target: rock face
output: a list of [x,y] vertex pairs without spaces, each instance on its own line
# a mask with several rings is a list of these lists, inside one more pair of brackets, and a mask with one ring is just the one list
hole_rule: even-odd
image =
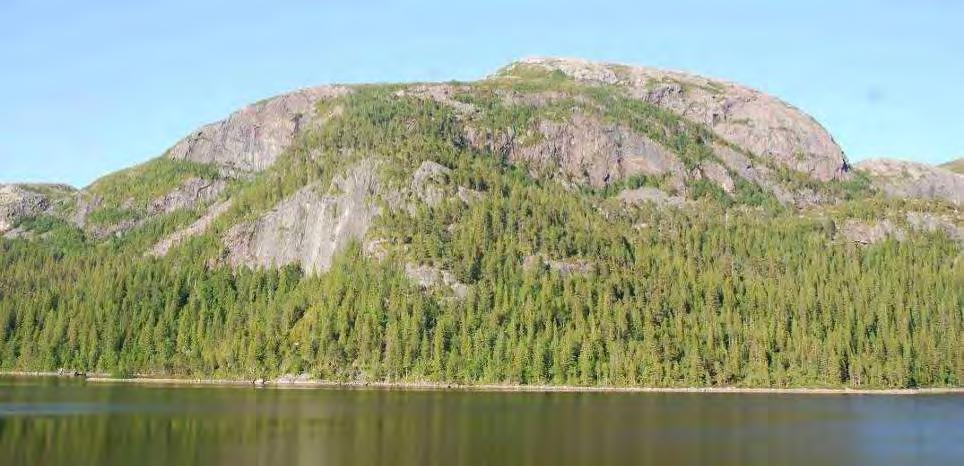
[[461,88],[448,84],[418,84],[410,87],[406,90],[401,90],[396,93],[397,96],[411,95],[423,98],[430,99],[451,107],[458,113],[462,115],[467,115],[475,112],[478,110],[475,105],[459,101],[453,98],[453,94]]
[[215,200],[227,187],[227,183],[223,180],[205,180],[197,177],[186,180],[182,185],[165,195],[153,200],[149,208],[152,214],[168,213],[183,209],[189,209]]
[[604,123],[597,118],[576,112],[568,121],[541,120],[536,128],[539,134],[535,143],[518,142],[512,134],[492,134],[469,127],[466,137],[469,143],[475,147],[487,149],[502,153],[513,163],[529,165],[537,173],[542,170],[557,168],[570,179],[594,187],[601,187],[636,174],[657,175],[667,175],[679,181],[685,176],[684,167],[674,154],[659,144],[627,128],[617,125]]
[[713,148],[716,155],[722,159],[724,165],[740,177],[758,185],[766,191],[772,193],[782,204],[793,204],[795,201],[793,194],[788,191],[775,181],[770,169],[765,166],[755,163],[744,155],[728,147],[722,145],[716,144]]
[[102,201],[99,197],[88,195],[89,194],[82,191],[75,195],[76,204],[70,218],[71,223],[72,223],[79,228],[83,229],[88,226],[88,218],[100,205]]
[[53,201],[48,193],[72,193],[74,189],[65,185],[39,185],[17,184],[5,184],[0,186],[0,234],[5,233],[13,228],[23,219],[41,214],[51,208]]
[[837,232],[849,241],[864,245],[874,244],[890,237],[900,241],[906,240],[908,232],[944,232],[949,238],[964,243],[964,229],[956,225],[953,219],[946,216],[923,212],[907,212],[905,215],[906,223],[897,224],[893,221],[886,219],[867,221],[852,219],[847,219]]
[[452,170],[433,161],[424,161],[414,173],[411,188],[418,198],[430,206],[434,206],[442,202],[446,194],[444,187],[448,182],[448,177]]
[[[533,58],[508,66],[533,66],[560,72],[584,83],[619,86],[633,97],[661,107],[713,130],[721,139],[823,181],[848,177],[848,165],[842,151],[826,131],[810,117],[776,98],[742,86],[683,73],[567,59]],[[535,142],[512,134],[492,134],[469,125],[466,137],[472,145],[503,153],[511,161],[537,168],[558,168],[569,180],[598,187],[638,174],[668,177],[676,190],[685,192],[686,179],[709,179],[731,194],[736,187],[732,172],[755,183],[766,182],[765,188],[787,204],[800,201],[774,183],[766,167],[752,167],[746,159],[737,161],[738,169],[728,163],[705,162],[696,172],[685,170],[678,156],[660,144],[621,125],[578,112],[565,121],[545,120],[537,122]],[[172,147],[167,155],[173,159],[216,164],[227,174],[241,175],[270,167],[281,153],[291,145],[299,133],[319,121],[317,102],[352,92],[348,86],[324,86],[291,92],[247,107],[218,122],[203,127]],[[454,108],[457,113],[469,119],[481,109],[454,97],[467,86],[455,84],[415,84],[395,93],[434,100]],[[549,91],[532,93],[504,92],[502,97],[516,104],[538,106],[567,97],[562,93]],[[439,196],[429,183],[418,195],[433,205]],[[719,154],[723,162],[732,162],[734,154]]]
[[725,167],[715,162],[703,162],[699,168],[699,177],[707,179],[718,185],[728,194],[732,194],[736,187],[732,178]]
[[706,125],[723,139],[761,156],[770,157],[792,169],[805,173],[819,181],[848,178],[848,164],[842,150],[824,128],[812,118],[775,97],[738,85],[679,72],[597,63],[574,59],[530,58],[509,66],[528,65],[561,72],[582,82],[621,86],[627,88],[632,96],[659,106],[690,120]]
[[264,267],[300,264],[306,273],[324,272],[328,269],[335,254],[354,240],[363,240],[379,211],[370,198],[379,191],[376,162],[365,161],[349,169],[331,182],[336,194],[327,195],[318,192],[323,187],[316,184],[307,186],[282,202],[271,211],[256,221],[235,226],[224,239],[227,250],[228,262],[235,266]]
[[518,161],[524,161],[557,164],[572,178],[583,181],[591,186],[598,187],[637,174],[661,175],[666,173],[679,178],[683,172],[683,166],[674,155],[657,143],[626,128],[615,125],[605,125],[596,119],[577,113],[568,122],[541,121],[538,128],[543,138],[539,143],[513,151],[512,158]]
[[230,115],[227,119],[204,126],[173,146],[167,154],[171,159],[217,164],[227,173],[243,173],[263,170],[271,165],[283,151],[289,147],[299,133],[316,119],[316,103],[321,100],[336,97],[351,91],[345,86],[323,86],[298,91],[272,98],[249,106]]
[[889,220],[882,220],[870,222],[853,219],[848,219],[842,226],[839,231],[842,236],[848,240],[855,243],[865,245],[873,244],[881,241],[890,236],[894,236],[899,240],[903,240],[906,236],[905,230],[897,226]]
[[469,287],[459,281],[452,273],[433,266],[408,263],[405,266],[405,273],[410,279],[424,289],[443,286],[449,288],[455,297],[462,299],[468,295]]
[[964,204],[964,175],[957,174],[937,167],[915,162],[886,159],[872,159],[859,162],[855,167],[868,173],[876,186],[880,187],[888,196],[904,198],[942,199],[959,206]]
[[576,113],[568,120],[560,122],[544,120],[538,124],[536,142],[527,144],[512,133],[493,134],[469,127],[466,136],[468,143],[475,147],[501,153],[512,163],[528,165],[534,174],[557,169],[571,181],[598,188],[638,175],[666,177],[669,185],[676,191],[685,194],[689,182],[706,179],[721,187],[728,195],[735,192],[737,179],[742,178],[772,194],[783,204],[800,206],[816,204],[822,200],[810,198],[806,193],[794,193],[782,186],[776,173],[768,167],[723,144],[712,144],[712,150],[720,162],[705,159],[695,169],[687,171],[677,155],[658,143],[625,127],[605,123],[593,116]]
[[2,185],[0,188],[0,233],[3,233],[11,229],[23,218],[34,215],[43,211],[48,207],[48,200],[43,196],[37,193],[24,189],[17,185]]

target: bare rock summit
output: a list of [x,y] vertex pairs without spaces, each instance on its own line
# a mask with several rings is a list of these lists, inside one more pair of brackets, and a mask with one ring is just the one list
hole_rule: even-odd
[[519,65],[537,66],[552,71],[558,71],[579,81],[627,88],[632,96],[671,111],[687,119],[707,126],[724,140],[764,157],[771,157],[783,165],[821,181],[848,178],[849,165],[843,151],[828,132],[812,117],[777,98],[741,85],[680,72],[593,62],[579,59],[545,58],[528,58],[509,66],[507,70]]

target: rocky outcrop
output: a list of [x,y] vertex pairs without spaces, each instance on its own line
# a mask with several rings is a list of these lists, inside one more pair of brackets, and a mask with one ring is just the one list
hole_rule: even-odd
[[848,178],[848,165],[842,150],[825,129],[810,116],[772,96],[735,84],[679,72],[597,63],[574,59],[532,58],[511,65],[502,73],[511,74],[514,66],[537,66],[549,70],[556,70],[582,82],[620,86],[627,89],[632,96],[671,111],[687,119],[707,126],[724,140],[761,156],[770,157],[782,164],[822,181]]
[[167,236],[153,246],[147,255],[155,257],[161,257],[166,255],[170,250],[188,239],[206,232],[213,222],[230,208],[233,203],[229,200],[211,205],[205,214],[190,225]]
[[782,184],[776,171],[756,157],[751,157],[723,143],[711,143],[710,147],[714,155],[699,162],[697,167],[687,170],[678,156],[660,144],[623,126],[603,122],[598,117],[576,112],[566,121],[542,120],[536,125],[536,137],[516,135],[511,131],[500,132],[475,128],[469,125],[466,130],[466,141],[474,147],[499,153],[511,162],[529,167],[532,175],[562,173],[565,182],[596,187],[603,187],[637,175],[644,175],[665,179],[666,185],[685,196],[689,191],[689,184],[702,178],[718,185],[726,194],[735,195],[737,181],[741,178],[771,194],[782,204],[806,207],[829,201],[810,191],[792,191]]
[[326,271],[330,266],[333,257],[353,240],[363,240],[379,210],[371,198],[379,192],[377,164],[370,159],[351,167],[332,181],[334,194],[323,194],[318,191],[326,187],[315,184],[307,186],[283,201],[270,212],[253,222],[243,223],[232,228],[224,239],[228,262],[234,266],[265,267],[299,264],[308,274]]
[[332,98],[351,92],[349,88],[342,86],[323,86],[298,91],[272,98],[246,107],[230,115],[227,119],[204,126],[176,144],[169,150],[168,155],[172,159],[214,164],[222,168],[225,173],[234,174],[260,171],[272,165],[279,155],[292,144],[296,136],[316,119],[316,105],[320,100]]
[[827,201],[810,192],[793,192],[782,185],[776,173],[764,163],[721,143],[711,143],[710,147],[715,157],[702,160],[696,168],[687,171],[677,155],[660,144],[628,128],[615,124],[605,123],[596,116],[576,112],[566,121],[542,120],[537,123],[535,137],[515,134],[511,131],[496,132],[468,126],[466,130],[466,141],[474,147],[499,153],[512,163],[528,166],[533,175],[560,172],[567,181],[599,188],[640,174],[665,179],[668,186],[685,195],[689,191],[688,184],[697,180],[706,179],[721,187],[727,194],[735,194],[737,180],[741,178],[759,186],[783,204],[804,207]]
[[405,264],[405,273],[410,279],[424,289],[429,289],[437,287],[444,287],[449,289],[456,298],[464,298],[468,295],[469,287],[458,280],[451,272],[429,265],[421,265],[410,263]]
[[906,238],[906,230],[897,226],[891,220],[865,221],[853,219],[847,219],[839,230],[839,234],[849,241],[859,244],[866,245],[877,243],[891,236],[893,236],[900,240]]
[[448,183],[448,178],[451,172],[449,168],[432,161],[424,161],[415,172],[412,179],[411,188],[418,198],[430,206],[436,206],[444,200],[446,193],[445,187]]
[[732,194],[735,189],[735,183],[725,167],[718,163],[710,161],[701,162],[697,172],[692,175],[694,178],[701,179],[705,178],[715,183],[728,194]]
[[892,197],[907,198],[942,199],[959,206],[964,204],[964,175],[957,174],[944,169],[916,162],[887,159],[872,159],[859,162],[855,167],[868,173],[876,186]]
[[593,273],[595,269],[592,264],[584,260],[572,258],[561,260],[548,258],[542,255],[530,255],[523,258],[523,269],[530,270],[539,267],[545,267],[558,273],[561,277],[565,278],[575,275],[583,275]]
[[490,150],[503,154],[512,162],[527,165],[537,174],[548,168],[557,168],[569,179],[595,187],[601,187],[636,174],[663,175],[679,180],[685,176],[684,167],[675,154],[654,141],[627,128],[617,125],[604,123],[596,117],[577,112],[567,121],[542,120],[537,123],[536,130],[538,134],[531,143],[519,142],[513,133],[494,133],[469,127],[465,138],[475,147]]
[[181,185],[165,195],[151,201],[148,209],[151,214],[158,214],[169,213],[183,209],[191,209],[214,200],[227,188],[227,182],[223,180],[208,180],[195,177],[187,180]]
[[84,191],[76,193],[75,200],[75,206],[70,216],[70,221],[79,228],[84,229],[88,226],[88,217],[101,206],[102,200],[99,196],[94,196]]
[[[129,217],[115,223],[105,224],[92,224],[87,221],[89,216],[98,209],[102,207],[103,201],[99,196],[92,195],[88,192],[79,192],[76,197],[76,202],[70,220],[78,227],[83,229],[94,239],[104,239],[110,237],[119,237],[145,224],[153,217],[172,213],[180,210],[197,208],[215,201],[228,188],[228,183],[222,179],[209,180],[193,176],[165,194],[149,201],[144,205],[140,205],[131,197],[120,206],[131,213]],[[166,250],[161,255],[166,254]]]
[[[410,186],[410,192],[416,200],[422,202],[431,207],[437,206],[446,199],[453,197],[458,199],[464,204],[468,205],[480,200],[485,193],[462,186],[453,186],[450,177],[453,170],[433,161],[423,161],[413,174]],[[391,208],[397,208],[403,204],[399,199],[392,200],[392,196],[386,196]],[[414,211],[416,205],[409,203],[408,207],[409,211]]]
[[633,204],[652,203],[660,207],[669,206],[681,206],[687,201],[683,198],[678,196],[672,196],[657,188],[651,187],[643,187],[639,188],[625,190],[619,193],[618,198],[626,203]]
[[366,257],[379,261],[385,260],[389,255],[391,253],[392,245],[391,241],[383,238],[373,238],[373,239],[366,240],[362,246],[362,251]]
[[18,222],[25,218],[39,214],[49,207],[49,201],[45,196],[17,185],[0,185],[0,233],[4,233],[15,227]]
[[461,186],[459,186],[456,193],[458,197],[464,204],[469,205],[480,200],[484,196],[483,192],[471,189]]
[[898,222],[887,219],[869,221],[854,219],[846,220],[838,232],[845,240],[864,245],[874,244],[891,237],[899,241],[907,239],[909,233],[916,232],[923,232],[927,233],[942,232],[952,239],[964,243],[964,228],[958,226],[953,219],[945,215],[941,215],[928,212],[906,212],[905,217],[906,223],[902,221]]
[[458,86],[446,84],[419,84],[408,87],[408,89],[397,91],[395,95],[399,97],[410,95],[421,98],[430,99],[453,108],[458,115],[468,115],[474,113],[478,110],[475,105],[457,100],[453,97],[457,92],[464,90],[462,86]]
[[55,203],[68,197],[75,189],[67,185],[44,184],[0,184],[0,235],[12,229],[21,221],[27,218],[50,212]]
[[950,238],[960,242],[964,242],[964,226],[957,226],[961,221],[960,217],[957,222],[948,216],[925,212],[907,212],[906,216],[907,222],[910,228],[917,231],[932,232],[942,231],[947,234]]
[[778,183],[770,169],[763,164],[755,162],[745,155],[729,147],[719,144],[713,144],[713,151],[722,161],[726,167],[738,176],[759,186],[764,190],[774,195],[777,200],[784,204],[794,204],[796,200],[793,194]]

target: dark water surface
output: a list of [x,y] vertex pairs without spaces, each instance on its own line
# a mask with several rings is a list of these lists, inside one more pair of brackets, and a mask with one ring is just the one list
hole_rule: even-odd
[[0,465],[356,465],[544,465],[705,464],[728,465],[964,465],[964,395],[885,396],[849,395],[697,394],[507,393],[313,389],[260,389],[241,387],[176,387],[85,383],[71,380],[0,377]]

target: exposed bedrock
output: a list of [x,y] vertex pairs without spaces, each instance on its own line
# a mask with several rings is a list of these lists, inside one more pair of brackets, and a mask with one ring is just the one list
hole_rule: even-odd
[[172,159],[219,165],[225,173],[234,174],[261,171],[273,164],[279,155],[291,145],[297,135],[315,121],[317,103],[322,100],[336,97],[350,92],[349,88],[342,86],[322,86],[297,91],[272,98],[248,106],[232,114],[228,118],[202,127],[177,143],[169,150],[168,155]]
[[908,161],[887,159],[872,159],[859,162],[855,167],[869,174],[874,184],[880,188],[888,195],[894,197],[905,198],[942,199],[959,206],[964,204],[964,176],[945,169],[921,163]]
[[723,139],[761,156],[770,157],[787,166],[822,181],[847,178],[849,166],[842,150],[827,131],[809,115],[773,96],[736,84],[680,72],[598,63],[575,59],[543,58],[530,58],[517,63],[559,71],[582,82],[615,85],[627,88],[632,96],[659,106],[690,120],[707,126]]
[[366,161],[353,166],[332,181],[333,189],[315,184],[309,185],[283,201],[271,211],[255,221],[240,224],[231,229],[224,239],[229,263],[236,266],[263,267],[298,264],[309,274],[328,270],[335,255],[353,240],[363,240],[379,210],[371,197],[377,194],[380,186],[376,171],[378,165],[372,161]]
[[65,185],[47,184],[0,184],[0,235],[14,228],[20,222],[25,219],[45,213],[48,213],[59,199],[64,198],[75,192],[74,188]]

